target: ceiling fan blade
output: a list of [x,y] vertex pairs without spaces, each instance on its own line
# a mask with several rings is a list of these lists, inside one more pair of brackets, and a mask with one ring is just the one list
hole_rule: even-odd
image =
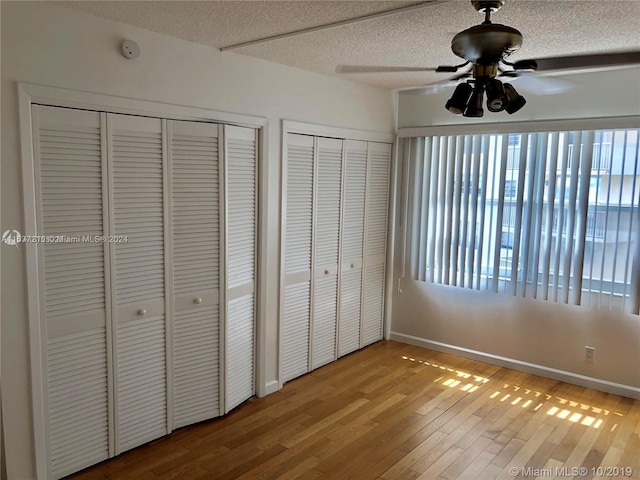
[[461,80],[472,77],[472,72],[468,71],[445,80],[426,85],[414,87],[403,88],[396,90],[399,92],[404,94],[405,93],[411,95],[417,95],[436,94],[442,91],[450,89],[458,84]]
[[393,66],[389,66],[349,65],[338,65],[336,68],[336,73],[382,73],[405,72],[431,72],[436,71],[436,68],[426,67],[415,67]]
[[454,87],[459,83],[460,77],[453,78],[430,84],[421,86],[404,88],[398,89],[397,91],[403,94],[414,95],[423,95],[436,94],[446,90],[450,90]]
[[566,80],[555,77],[551,77],[534,73],[535,72],[529,72],[513,75],[507,75],[503,77],[510,78],[510,83],[514,83],[519,90],[527,91],[539,95],[547,95],[563,93],[573,88],[574,84]]
[[422,95],[437,94],[446,89],[450,89],[456,85],[455,83],[448,81],[445,83],[437,83],[423,86],[406,88],[407,89],[398,89],[399,93],[403,94],[412,95]]
[[578,55],[555,57],[539,58],[534,60],[537,64],[537,71],[546,71],[553,70],[612,67],[616,66],[627,65],[640,64],[640,51],[626,51],[624,52],[618,52]]

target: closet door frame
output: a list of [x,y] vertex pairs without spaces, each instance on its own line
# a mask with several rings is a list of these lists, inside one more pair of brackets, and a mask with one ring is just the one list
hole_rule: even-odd
[[[281,131],[281,159],[280,182],[281,186],[280,209],[280,275],[278,313],[278,341],[279,347],[277,373],[279,388],[283,387],[284,383],[283,370],[283,330],[282,321],[285,285],[286,219],[287,184],[287,160],[288,156],[287,135],[291,133],[319,137],[326,137],[347,140],[357,140],[392,144],[392,172],[395,168],[395,158],[395,135],[391,133],[384,133],[314,124],[289,120],[282,120]],[[390,233],[394,229],[387,227],[387,272],[385,284],[385,307],[384,338],[389,339],[390,329],[389,325],[391,306],[390,293],[391,284],[389,279],[392,272],[392,260],[391,253],[393,249],[392,239]],[[394,203],[394,184],[390,183],[389,207]],[[343,210],[341,205],[340,230],[340,249],[341,247]],[[311,278],[313,279],[314,259],[312,254]],[[311,305],[313,305],[313,281],[312,279],[311,294]],[[341,192],[344,193],[344,173],[342,179]],[[338,342],[338,332],[336,332],[336,353]],[[317,154],[317,148],[314,148],[314,160]],[[314,161],[314,173],[316,170],[316,162]],[[344,165],[344,147],[343,149],[343,169]],[[387,225],[392,226],[390,218]],[[316,208],[314,200],[314,218]],[[309,359],[311,359],[311,345]],[[314,186],[316,181],[314,174]]]
[[[201,121],[236,125],[256,129],[258,135],[257,158],[257,239],[264,239],[268,193],[267,177],[263,162],[268,158],[269,146],[269,123],[268,118],[200,108],[107,95],[18,82],[18,99],[24,218],[23,236],[39,235],[38,223],[37,172],[35,159],[32,105],[44,105],[118,114],[126,114],[172,120]],[[44,389],[46,370],[44,364],[45,327],[41,310],[43,306],[41,295],[43,288],[41,277],[39,254],[40,249],[32,244],[25,246],[25,260],[26,270],[31,399],[36,476],[39,480],[48,478],[48,457],[49,453],[47,421],[47,394]],[[264,242],[260,242],[260,249],[256,252],[258,268],[256,282],[256,353],[255,372],[257,395],[263,396],[277,389],[267,387],[265,378],[267,297],[264,287],[268,279],[267,264],[267,247]],[[108,375],[113,376],[113,366],[111,361],[108,366]],[[111,387],[109,394],[114,395]]]

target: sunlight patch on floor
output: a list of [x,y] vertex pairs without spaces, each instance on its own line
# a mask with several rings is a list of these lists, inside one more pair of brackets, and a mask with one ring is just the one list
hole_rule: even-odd
[[402,356],[402,359],[428,366],[448,373],[443,376],[439,376],[434,382],[443,384],[445,386],[452,388],[458,388],[463,391],[470,393],[474,392],[479,389],[481,385],[490,382],[488,378],[435,363],[416,359],[414,357]]
[[[509,403],[512,407],[527,408],[533,407],[533,411],[537,411],[544,407],[549,407],[545,414],[565,421],[596,429],[601,428],[606,418],[597,418],[613,415],[623,417],[621,413],[612,411],[605,408],[587,404],[578,401],[543,393],[532,389],[506,383],[502,383],[495,392],[488,397],[503,403]],[[414,362],[443,371],[443,375],[438,376],[434,381],[450,388],[456,388],[468,393],[474,392],[489,382],[489,378],[442,365],[437,363],[420,360],[410,356],[402,356],[403,360]],[[618,427],[616,422],[611,428],[612,432]]]

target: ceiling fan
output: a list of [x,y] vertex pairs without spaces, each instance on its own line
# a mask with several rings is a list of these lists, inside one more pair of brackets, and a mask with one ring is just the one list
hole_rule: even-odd
[[[590,69],[640,63],[640,51],[599,54],[592,54],[522,60],[511,63],[505,59],[522,47],[523,36],[516,28],[491,22],[491,14],[497,12],[507,0],[470,0],[476,11],[485,14],[485,20],[481,24],[469,28],[455,35],[451,43],[452,52],[466,61],[458,65],[431,67],[384,67],[362,66],[339,66],[336,71],[340,73],[397,72],[411,72],[428,71],[456,73],[470,65],[469,69],[444,82],[460,82],[445,107],[452,113],[469,117],[482,117],[484,113],[483,107],[485,92],[487,97],[486,106],[490,112],[506,111],[510,114],[517,112],[525,105],[526,101],[509,82],[503,82],[499,79],[512,81],[518,78],[525,78],[536,72],[567,69]],[[555,93],[566,89],[566,85],[562,82],[545,77],[538,77],[534,87],[545,93]],[[414,93],[425,93],[434,87],[434,84],[405,90]]]

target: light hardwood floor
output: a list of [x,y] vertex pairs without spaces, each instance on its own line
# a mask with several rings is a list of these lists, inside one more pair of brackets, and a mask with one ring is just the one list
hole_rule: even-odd
[[[380,342],[293,381],[278,392],[264,398],[250,400],[222,418],[183,428],[160,440],[128,452],[70,477],[76,480],[227,479],[313,478],[350,479],[513,479],[512,468],[518,469],[518,478],[552,478],[580,478],[626,478],[615,468],[628,467],[634,470],[631,478],[640,479],[640,401],[592,390],[395,342]],[[586,476],[572,468],[587,467]],[[598,473],[597,467],[615,467]]]

